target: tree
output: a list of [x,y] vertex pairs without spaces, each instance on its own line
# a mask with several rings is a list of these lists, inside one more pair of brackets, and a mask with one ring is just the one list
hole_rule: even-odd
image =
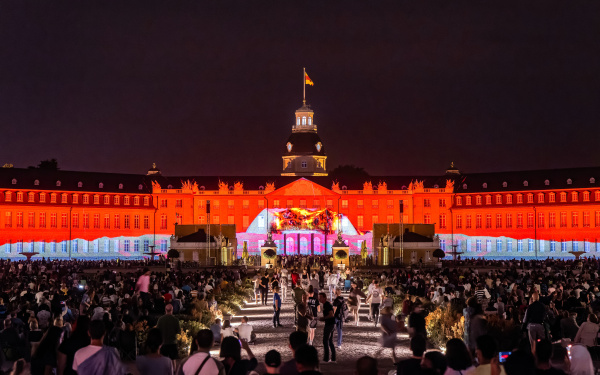
[[368,178],[369,176],[368,172],[361,167],[357,167],[353,165],[339,165],[328,173],[329,177],[337,178],[352,177],[363,177]]
[[37,167],[30,166],[29,169],[33,169],[35,168],[45,170],[55,170],[53,171],[59,170],[58,165],[57,159],[53,158],[53,159],[42,160],[37,166]]
[[433,251],[433,257],[438,258],[438,262],[442,257],[443,259],[445,256],[445,252],[441,249],[437,249]]

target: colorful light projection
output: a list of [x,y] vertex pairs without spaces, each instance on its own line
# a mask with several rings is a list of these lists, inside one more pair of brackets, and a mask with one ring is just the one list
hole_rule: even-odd
[[275,233],[281,233],[282,231],[299,230],[314,230],[330,234],[336,232],[340,223],[338,214],[328,209],[316,210],[310,210],[298,208],[289,208],[285,209],[280,209],[270,210],[270,213],[274,216],[271,225],[271,230]]

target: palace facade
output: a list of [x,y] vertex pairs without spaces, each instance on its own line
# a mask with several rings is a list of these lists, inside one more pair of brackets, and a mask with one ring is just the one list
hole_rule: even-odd
[[[223,237],[221,227],[235,225],[235,238],[228,238],[234,256],[241,256],[245,245],[250,255],[259,254],[270,230],[279,254],[330,254],[339,230],[350,247],[350,254],[360,254],[362,246],[382,264],[391,264],[401,255],[392,250],[403,241],[398,235],[418,224],[430,224],[435,229],[427,236],[413,234],[406,238],[429,238],[434,245],[428,244],[426,248],[436,247],[468,257],[518,258],[523,257],[572,257],[572,251],[600,255],[600,167],[492,173],[463,174],[452,165],[437,176],[385,176],[334,178],[327,175],[325,146],[318,135],[313,110],[306,105],[296,111],[291,134],[283,150],[283,168],[280,176],[165,176],[155,165],[145,174],[119,174],[37,169],[0,168],[0,257],[23,259],[22,253],[38,252],[37,257],[56,258],[137,258],[150,251],[165,253],[178,238],[175,234],[177,225],[193,225],[210,230],[210,236]],[[432,259],[431,251],[407,257],[414,262],[418,258]]]

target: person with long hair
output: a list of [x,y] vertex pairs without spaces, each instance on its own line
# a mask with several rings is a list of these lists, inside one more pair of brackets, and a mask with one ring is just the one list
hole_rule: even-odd
[[37,348],[32,356],[31,363],[31,375],[52,375],[57,366],[57,350],[62,333],[62,328],[54,326],[51,326],[46,332],[42,338]]
[[448,341],[446,345],[446,355],[447,367],[444,375],[469,375],[475,371],[475,368],[472,363],[472,358],[468,349],[463,340],[455,338]]
[[570,350],[570,354],[571,358],[570,361],[570,375],[591,375],[595,374],[594,368],[590,353],[587,348],[583,345],[573,345]]
[[90,319],[85,315],[80,315],[77,319],[74,331],[71,333],[70,337],[62,342],[58,349],[57,365],[58,371],[58,375],[76,375],[76,372],[72,370],[73,361],[75,353],[80,349],[90,344],[90,339],[88,332]]
[[320,309],[320,305],[312,287],[313,286],[309,286],[308,293],[308,297],[306,302],[307,310],[307,316],[311,318],[308,320],[310,320],[308,328],[308,342],[312,346],[315,335],[316,328],[318,323],[318,318],[317,314]]
[[[250,349],[246,340],[239,340],[234,337],[227,337],[222,340],[219,357],[224,358],[222,362],[225,368],[226,375],[246,375],[248,372],[253,370],[257,366],[258,362],[254,355]],[[241,351],[242,347],[246,352],[249,359],[241,359]]]
[[146,344],[147,353],[146,355],[137,357],[136,362],[136,366],[140,374],[149,375],[171,375],[173,372],[173,365],[170,358],[160,354],[160,348],[162,345],[163,339],[161,331],[157,328],[153,328],[149,330],[145,346]]

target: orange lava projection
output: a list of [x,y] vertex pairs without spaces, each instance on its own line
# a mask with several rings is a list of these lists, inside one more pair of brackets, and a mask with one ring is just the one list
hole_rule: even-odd
[[299,208],[289,208],[278,210],[270,210],[270,213],[274,216],[271,226],[273,232],[280,233],[289,230],[315,230],[324,233],[333,233],[338,230],[339,222],[339,217],[337,213],[329,209],[315,210],[310,210]]

